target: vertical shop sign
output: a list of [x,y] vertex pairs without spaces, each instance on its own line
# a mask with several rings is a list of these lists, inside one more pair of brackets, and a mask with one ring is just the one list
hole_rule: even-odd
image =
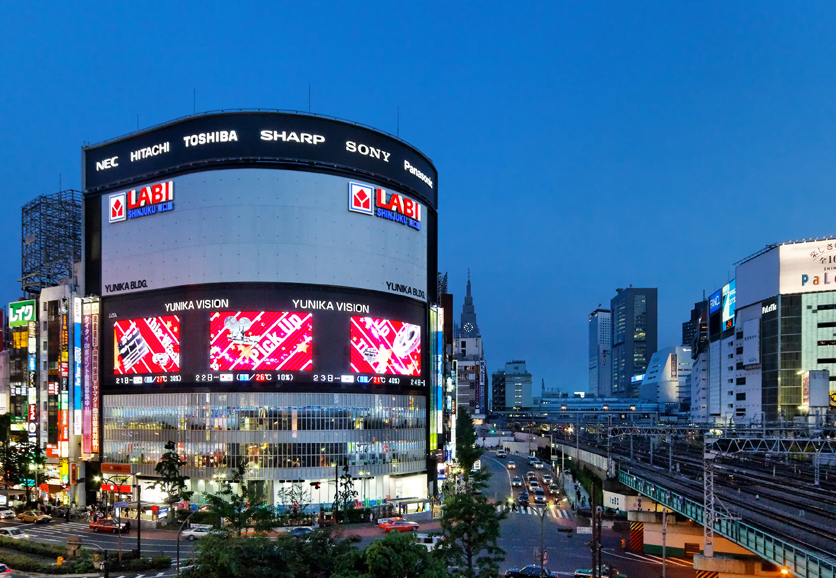
[[[30,442],[36,443],[38,427],[37,420],[37,411],[38,395],[37,386],[38,382],[37,375],[37,321],[28,321],[27,325],[28,329],[28,351],[30,358],[30,365],[28,375],[28,399],[29,403],[28,420],[28,433]],[[31,317],[34,319],[34,312]]]
[[92,402],[91,369],[92,320],[91,307],[91,303],[84,303],[83,306],[83,377],[83,417],[82,452],[88,454],[92,452],[92,441],[91,437],[92,429]]
[[60,361],[60,389],[58,401],[59,413],[59,454],[61,458],[67,458],[69,454],[68,450],[69,442],[69,339],[68,314],[64,313],[61,316],[61,325],[60,342],[61,346]]
[[92,448],[92,452],[97,453],[100,451],[100,425],[99,421],[100,407],[99,366],[99,339],[100,335],[99,326],[99,302],[95,301],[91,305],[92,326],[91,331],[91,389],[92,401],[91,405],[92,415],[91,444]]
[[82,435],[82,404],[83,400],[82,391],[82,384],[83,380],[82,369],[82,302],[80,298],[73,298],[74,345],[73,366],[74,367],[73,380],[73,431],[74,435]]

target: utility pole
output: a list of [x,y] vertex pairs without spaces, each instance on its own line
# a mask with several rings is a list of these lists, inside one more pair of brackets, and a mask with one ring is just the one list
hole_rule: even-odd
[[669,472],[673,472],[673,434],[669,433],[667,437],[667,441],[669,449]]
[[137,558],[141,558],[141,517],[142,513],[141,498],[141,486],[138,476],[136,482],[137,494]]
[[666,541],[667,519],[667,511],[663,509],[662,516],[662,578],[666,578]]

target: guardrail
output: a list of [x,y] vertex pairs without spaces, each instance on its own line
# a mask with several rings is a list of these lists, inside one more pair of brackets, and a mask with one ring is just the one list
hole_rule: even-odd
[[[786,569],[798,578],[836,578],[836,561],[792,544],[739,520],[717,519],[714,525],[714,532],[749,550],[763,558]],[[662,505],[703,525],[704,504],[640,476],[623,470],[618,470],[618,479],[620,483],[652,499]]]

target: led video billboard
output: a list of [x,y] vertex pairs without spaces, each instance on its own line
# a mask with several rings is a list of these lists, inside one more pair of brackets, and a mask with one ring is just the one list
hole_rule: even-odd
[[351,371],[355,373],[390,374],[416,376],[421,375],[421,328],[413,324],[377,318],[352,316],[350,337],[351,343]]
[[312,367],[312,315],[308,313],[289,312],[241,311],[235,312],[212,312],[210,319],[210,369],[215,371],[238,370],[298,371],[310,371]]
[[102,349],[103,367],[115,369],[104,373],[101,383],[106,393],[135,393],[141,391],[204,391],[210,389],[229,391],[352,391],[422,389],[427,385],[426,369],[429,365],[426,337],[427,306],[411,298],[358,290],[316,287],[309,285],[254,283],[230,283],[145,292],[103,299],[102,317],[113,323],[114,332],[104,331]]
[[114,343],[115,347],[113,368],[115,375],[170,373],[180,371],[180,318],[176,315],[114,321],[113,327]]

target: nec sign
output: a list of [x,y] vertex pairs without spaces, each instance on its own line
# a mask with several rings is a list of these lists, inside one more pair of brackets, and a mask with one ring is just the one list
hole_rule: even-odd
[[15,302],[9,304],[9,327],[23,326],[27,326],[29,322],[36,321],[36,303],[33,299],[28,301]]
[[109,195],[109,222],[114,223],[173,210],[174,189],[172,181],[148,185],[139,189]]
[[349,211],[362,213],[397,222],[419,231],[421,230],[421,224],[422,204],[401,194],[374,187],[366,184],[351,182],[349,186]]

